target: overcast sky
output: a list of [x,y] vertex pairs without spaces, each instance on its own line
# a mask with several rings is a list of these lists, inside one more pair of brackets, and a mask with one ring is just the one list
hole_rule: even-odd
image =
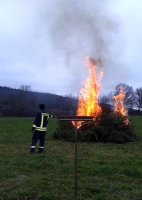
[[142,55],[142,4],[141,0],[63,0],[0,0],[0,86],[9,86],[15,88],[19,88],[21,84],[30,85],[33,91],[47,92],[65,95],[73,94],[77,95],[82,85],[82,81],[88,77],[88,71],[83,60],[88,55],[97,59],[100,58],[102,61],[102,66],[99,66],[101,70],[104,70],[104,75],[101,86],[101,93],[104,94],[113,90],[116,84],[121,82],[126,83],[135,88],[142,87]]

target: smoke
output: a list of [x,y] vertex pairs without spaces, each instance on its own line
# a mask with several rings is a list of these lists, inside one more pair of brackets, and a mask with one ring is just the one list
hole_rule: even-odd
[[[11,3],[7,0],[3,1],[0,1],[0,23],[1,27],[0,32],[0,42],[2,51],[0,53],[0,58],[1,62],[4,67],[1,70],[0,78],[5,82],[8,80],[16,85],[22,84],[26,81],[36,90],[61,94],[75,94],[79,93],[83,80],[88,77],[88,69],[84,59],[88,56],[97,60],[101,60],[101,67],[99,64],[98,69],[104,69],[104,75],[101,86],[102,86],[102,91],[110,91],[115,85],[119,83],[120,77],[122,82],[128,72],[124,67],[123,60],[121,56],[122,52],[121,44],[124,44],[121,38],[117,17],[114,12],[112,6],[118,0],[44,0],[13,0]],[[26,73],[26,77],[22,75]],[[117,10],[115,6],[115,11]]]
[[52,16],[50,16],[50,37],[54,44],[55,49],[63,53],[68,64],[72,63],[73,60],[77,62],[79,60],[83,57],[88,56],[94,56],[103,60],[108,59],[109,44],[111,40],[110,36],[113,29],[114,29],[114,25],[108,13],[108,7],[107,3],[110,1],[102,0],[96,0],[98,1],[90,0],[91,1],[85,0],[77,0],[79,1],[71,0],[53,0],[51,7],[56,10],[52,10]]
[[[117,61],[119,56],[117,51],[114,47],[115,40],[115,36],[117,29],[117,23],[112,18],[114,17],[110,9],[112,2],[111,0],[77,0],[52,0],[48,6],[46,17],[46,22],[49,27],[48,35],[52,43],[55,54],[57,53],[62,59],[63,63],[70,71],[72,78],[72,87],[77,87],[78,83],[86,77],[87,72],[87,68],[84,67],[84,60],[86,56],[90,56],[96,59],[101,59],[102,64],[105,69],[111,68],[111,71],[108,70],[107,76],[110,76],[112,72],[112,65],[115,65],[115,68],[118,64]],[[115,58],[117,54],[117,59]]]

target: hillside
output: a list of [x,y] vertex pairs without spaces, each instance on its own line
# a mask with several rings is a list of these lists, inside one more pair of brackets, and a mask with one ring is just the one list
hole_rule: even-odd
[[6,87],[1,87],[0,85],[0,115],[3,116],[32,116],[37,112],[38,106],[38,104],[43,103],[47,106],[46,107],[47,112],[55,114],[61,114],[59,113],[66,114],[73,114],[75,111],[77,105],[77,101],[75,98],[69,97],[64,97],[59,95],[47,93],[43,93],[30,91],[26,91],[19,89],[14,89]]

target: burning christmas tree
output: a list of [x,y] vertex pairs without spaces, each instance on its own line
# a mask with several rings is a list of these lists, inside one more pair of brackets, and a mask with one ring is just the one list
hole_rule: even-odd
[[123,88],[121,87],[118,94],[113,97],[114,103],[114,113],[113,111],[109,113],[108,112],[104,112],[99,103],[99,99],[100,83],[103,75],[103,71],[97,72],[97,66],[100,62],[100,60],[97,61],[91,58],[87,57],[85,61],[88,67],[89,71],[89,77],[83,82],[83,86],[80,92],[78,99],[78,105],[76,113],[78,117],[84,116],[93,118],[93,120],[87,121],[84,120],[76,122],[70,120],[63,122],[63,121],[59,123],[59,126],[55,133],[55,139],[65,139],[69,141],[74,141],[75,129],[78,129],[78,140],[83,142],[87,141],[104,142],[111,142],[122,143],[135,140],[135,138],[131,124],[128,118],[127,112],[124,104],[125,92]]

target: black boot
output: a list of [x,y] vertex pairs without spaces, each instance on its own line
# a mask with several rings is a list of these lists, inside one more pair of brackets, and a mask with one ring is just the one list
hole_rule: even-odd
[[31,148],[30,151],[30,153],[35,153],[35,148]]
[[38,153],[42,153],[44,150],[44,148],[39,147],[37,154]]

